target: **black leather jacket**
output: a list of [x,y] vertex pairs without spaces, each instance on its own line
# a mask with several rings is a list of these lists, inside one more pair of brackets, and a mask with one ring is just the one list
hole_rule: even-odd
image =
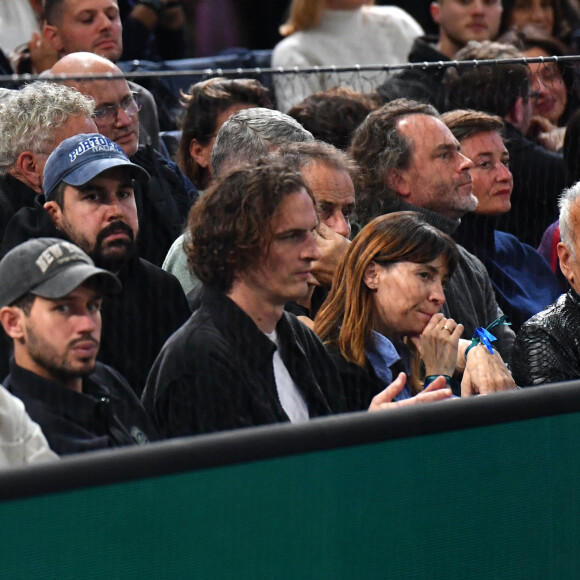
[[572,288],[546,309],[529,319],[522,327],[516,338],[511,357],[511,370],[514,379],[519,386],[533,386],[548,383],[571,380],[580,378],[580,336],[578,332],[580,325],[580,297]]

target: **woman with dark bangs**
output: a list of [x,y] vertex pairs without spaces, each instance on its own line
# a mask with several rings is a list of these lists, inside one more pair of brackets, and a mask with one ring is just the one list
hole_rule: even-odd
[[401,400],[418,394],[438,376],[445,376],[450,386],[457,362],[459,341],[464,326],[442,316],[440,311],[445,301],[444,286],[458,264],[458,250],[450,237],[424,222],[413,212],[397,212],[377,217],[364,227],[351,244],[335,275],[331,292],[315,318],[314,329],[329,349],[341,373],[350,410],[366,409],[373,397],[394,380],[402,371],[407,377],[407,384],[395,400]]

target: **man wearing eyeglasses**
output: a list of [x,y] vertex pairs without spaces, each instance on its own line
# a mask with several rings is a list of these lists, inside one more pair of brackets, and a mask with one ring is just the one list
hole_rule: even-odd
[[[109,60],[92,53],[72,53],[64,57],[53,66],[52,75],[79,76],[94,75],[102,78],[87,80],[73,78],[62,82],[95,100],[95,110],[93,116],[99,132],[118,144],[131,159],[135,163],[146,169],[152,177],[151,183],[137,185],[136,196],[139,212],[140,232],[138,247],[140,257],[160,266],[173,242],[182,232],[190,207],[197,198],[195,186],[186,178],[176,164],[168,160],[149,145],[139,145],[139,115],[140,105],[139,96],[131,90],[120,69]],[[103,79],[103,75],[119,77]]]

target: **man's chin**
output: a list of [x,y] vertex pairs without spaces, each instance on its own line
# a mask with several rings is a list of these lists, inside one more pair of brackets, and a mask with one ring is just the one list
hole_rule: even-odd
[[121,269],[133,256],[135,252],[135,247],[134,243],[123,240],[117,240],[116,242],[106,245],[91,255],[91,257],[95,263],[96,266],[115,272]]

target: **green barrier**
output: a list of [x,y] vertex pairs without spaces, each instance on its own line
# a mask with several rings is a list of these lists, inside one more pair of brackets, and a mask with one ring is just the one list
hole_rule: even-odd
[[361,414],[317,420],[301,426],[277,426],[162,443],[146,449],[102,453],[65,460],[57,465],[18,470],[0,476],[2,569],[3,578],[290,578],[576,578],[580,572],[580,504],[576,484],[580,479],[580,457],[575,449],[580,430],[580,389],[577,383],[562,387],[546,387],[464,401],[449,401],[389,414]]

